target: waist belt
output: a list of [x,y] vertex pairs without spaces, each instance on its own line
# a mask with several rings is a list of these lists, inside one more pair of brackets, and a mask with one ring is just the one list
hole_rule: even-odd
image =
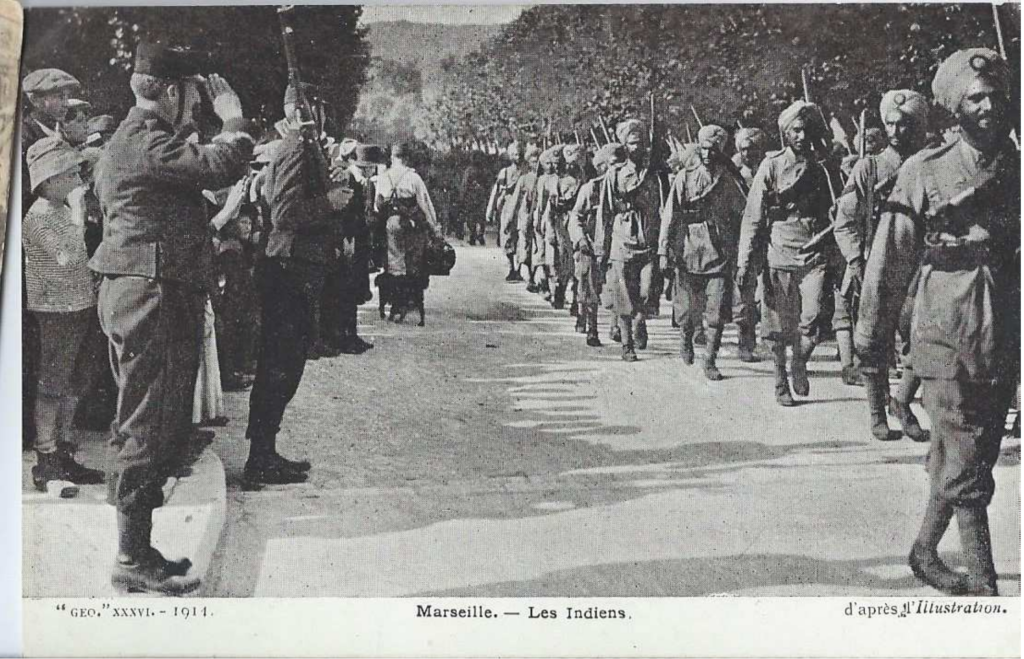
[[998,266],[998,260],[987,242],[967,241],[961,239],[945,240],[938,240],[932,235],[928,235],[925,240],[926,246],[923,263],[941,271],[947,271],[968,270],[984,266]]

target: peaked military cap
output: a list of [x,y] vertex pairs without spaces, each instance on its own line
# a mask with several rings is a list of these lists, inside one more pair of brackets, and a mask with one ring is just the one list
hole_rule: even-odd
[[67,89],[80,87],[80,82],[73,76],[59,69],[48,68],[33,71],[26,75],[22,84],[23,91],[28,94],[45,94]]
[[200,75],[205,67],[205,58],[198,53],[179,48],[169,47],[159,43],[145,42],[139,44],[136,53],[134,73],[147,75],[166,80],[181,80],[195,76]]

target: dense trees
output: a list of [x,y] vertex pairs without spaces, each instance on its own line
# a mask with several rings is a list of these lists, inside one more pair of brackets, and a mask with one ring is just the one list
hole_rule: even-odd
[[[281,117],[281,100],[288,80],[276,7],[269,6],[215,7],[136,7],[32,9],[26,11],[23,71],[56,66],[76,76],[84,83],[83,95],[99,110],[122,118],[132,102],[128,84],[133,52],[139,40],[152,39],[208,52],[217,69],[231,82],[242,98],[247,113],[270,120]],[[370,56],[363,29],[357,25],[361,10],[358,6],[298,6],[293,19],[298,53],[305,79],[320,84],[331,103],[327,113],[337,132],[343,130],[355,112]]]
[[[526,134],[587,132],[599,114],[611,122],[628,115],[645,115],[648,94],[654,92],[661,120],[677,135],[684,135],[687,120],[694,126],[690,104],[706,119],[735,127],[736,122],[773,128],[778,111],[803,93],[800,69],[807,67],[811,96],[852,129],[852,119],[863,108],[875,108],[883,90],[901,85],[926,91],[938,62],[958,48],[981,45],[995,48],[997,44],[991,5],[690,5],[540,6],[529,9],[478,52],[446,65],[443,89],[430,110],[431,127],[441,141],[475,136],[503,141]],[[1008,49],[1019,53],[1019,9],[1002,9]]]

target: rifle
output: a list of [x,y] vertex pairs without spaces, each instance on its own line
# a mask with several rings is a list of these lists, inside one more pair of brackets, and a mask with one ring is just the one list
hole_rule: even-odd
[[603,117],[599,115],[599,119],[600,125],[607,141],[609,143],[613,141],[610,134],[605,121]]
[[299,109],[301,114],[300,129],[305,151],[313,158],[316,182],[319,186],[318,190],[326,192],[330,186],[330,175],[329,158],[320,142],[319,127],[309,99],[305,92],[301,79],[298,60],[294,44],[294,30],[290,23],[291,12],[295,9],[294,5],[285,5],[277,9],[288,70],[289,82],[296,91]]
[[600,148],[602,146],[598,138],[598,136],[596,130],[592,127],[590,130],[592,136],[595,143],[596,147]]
[[655,104],[654,91],[649,93],[650,125],[650,139],[649,168],[657,176],[659,191],[659,209],[664,206],[667,196],[663,180],[661,174],[660,163],[656,161],[660,154],[657,141]]
[[690,108],[698,124],[699,129],[704,127],[704,125],[697,112],[693,105],[691,103]]

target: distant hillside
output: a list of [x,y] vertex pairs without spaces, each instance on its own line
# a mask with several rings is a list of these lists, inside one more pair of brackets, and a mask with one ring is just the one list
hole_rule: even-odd
[[371,56],[418,66],[422,72],[425,88],[430,89],[440,70],[440,63],[449,56],[462,57],[479,48],[483,42],[499,34],[503,25],[453,25],[414,23],[406,21],[373,23],[368,26],[367,40],[371,47]]

